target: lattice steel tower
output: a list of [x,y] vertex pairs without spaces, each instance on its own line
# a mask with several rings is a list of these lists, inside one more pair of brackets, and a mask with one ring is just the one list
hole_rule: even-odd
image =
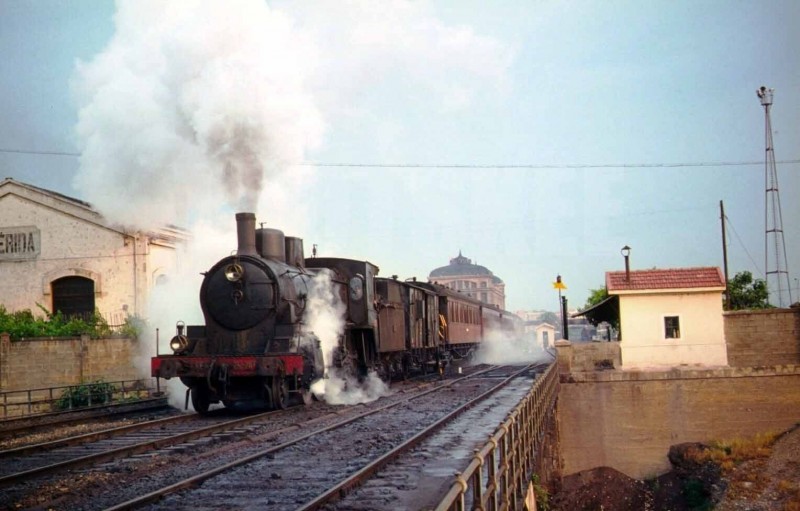
[[769,292],[768,302],[779,307],[787,307],[792,303],[792,299],[787,264],[786,249],[784,240],[783,227],[776,163],[774,152],[770,113],[774,90],[762,86],[756,92],[765,110],[765,141],[766,147],[765,170],[765,186],[766,190],[765,205],[765,267],[767,287]]

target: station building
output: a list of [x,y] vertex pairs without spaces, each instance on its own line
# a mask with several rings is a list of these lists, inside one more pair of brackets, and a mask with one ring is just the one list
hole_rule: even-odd
[[486,303],[505,309],[505,285],[502,279],[494,275],[492,271],[483,266],[472,263],[471,259],[463,256],[459,250],[459,255],[451,260],[448,265],[434,269],[428,276],[428,280],[465,294]]
[[121,324],[128,315],[146,315],[146,300],[151,289],[163,282],[175,271],[178,261],[177,247],[187,240],[187,233],[177,228],[166,228],[151,232],[132,232],[108,223],[89,203],[6,177],[0,184],[0,303],[8,312],[29,309],[36,315],[44,315],[42,307],[51,312],[59,311],[71,315],[84,315],[99,312],[110,325]]

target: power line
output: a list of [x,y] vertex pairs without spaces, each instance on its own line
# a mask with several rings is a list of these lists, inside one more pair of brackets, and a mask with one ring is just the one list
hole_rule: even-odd
[[[585,169],[608,168],[668,168],[701,167],[743,166],[762,165],[763,161],[739,161],[737,162],[706,162],[684,163],[642,163],[602,164],[488,164],[484,165],[476,164],[384,164],[304,162],[298,165],[305,166],[330,167],[387,168],[424,168],[467,169]],[[794,160],[785,160],[777,162],[783,164],[795,164],[800,163],[800,159]]]
[[[724,162],[695,162],[673,163],[626,163],[604,164],[438,164],[416,163],[344,163],[304,162],[296,163],[300,166],[318,167],[359,168],[429,168],[452,169],[586,169],[609,168],[675,168],[745,166],[762,165],[764,161],[738,161]],[[63,156],[80,157],[81,153],[61,151],[41,151],[0,148],[0,153]],[[780,164],[800,164],[800,159],[776,161]]]
[[750,260],[753,264],[754,267],[760,274],[764,275],[764,273],[755,261],[750,253],[727,215],[725,215],[726,223],[726,227],[730,227]]
[[8,149],[0,148],[0,153],[26,154],[35,155],[43,155],[66,156],[70,156],[77,157],[81,156],[81,153],[68,152],[62,151],[38,151],[30,150]]

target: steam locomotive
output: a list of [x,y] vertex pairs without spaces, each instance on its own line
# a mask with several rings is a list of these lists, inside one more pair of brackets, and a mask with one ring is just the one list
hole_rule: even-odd
[[320,341],[304,318],[314,277],[323,272],[328,273],[334,295],[345,305],[345,327],[328,364],[356,377],[364,377],[372,370],[385,380],[407,376],[413,372],[440,371],[451,359],[471,356],[490,329],[513,332],[521,323],[517,316],[436,284],[377,277],[380,268],[370,262],[338,258],[304,258],[302,239],[285,236],[279,229],[256,228],[254,213],[237,213],[236,218],[238,247],[235,254],[221,259],[204,275],[199,297],[206,325],[185,325],[180,321],[169,344],[174,353],[151,358],[151,376],[167,379],[177,377],[188,387],[194,409],[201,414],[207,413],[211,404],[222,402],[227,408],[241,405],[281,409],[296,403],[311,403],[311,384],[325,376],[325,364]]

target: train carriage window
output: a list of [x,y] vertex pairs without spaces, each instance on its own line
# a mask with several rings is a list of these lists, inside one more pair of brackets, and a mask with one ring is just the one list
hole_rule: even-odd
[[91,317],[95,311],[95,298],[94,281],[87,278],[76,276],[71,276],[58,279],[51,283],[52,297],[52,308],[53,312],[60,311],[64,316],[87,318]]

